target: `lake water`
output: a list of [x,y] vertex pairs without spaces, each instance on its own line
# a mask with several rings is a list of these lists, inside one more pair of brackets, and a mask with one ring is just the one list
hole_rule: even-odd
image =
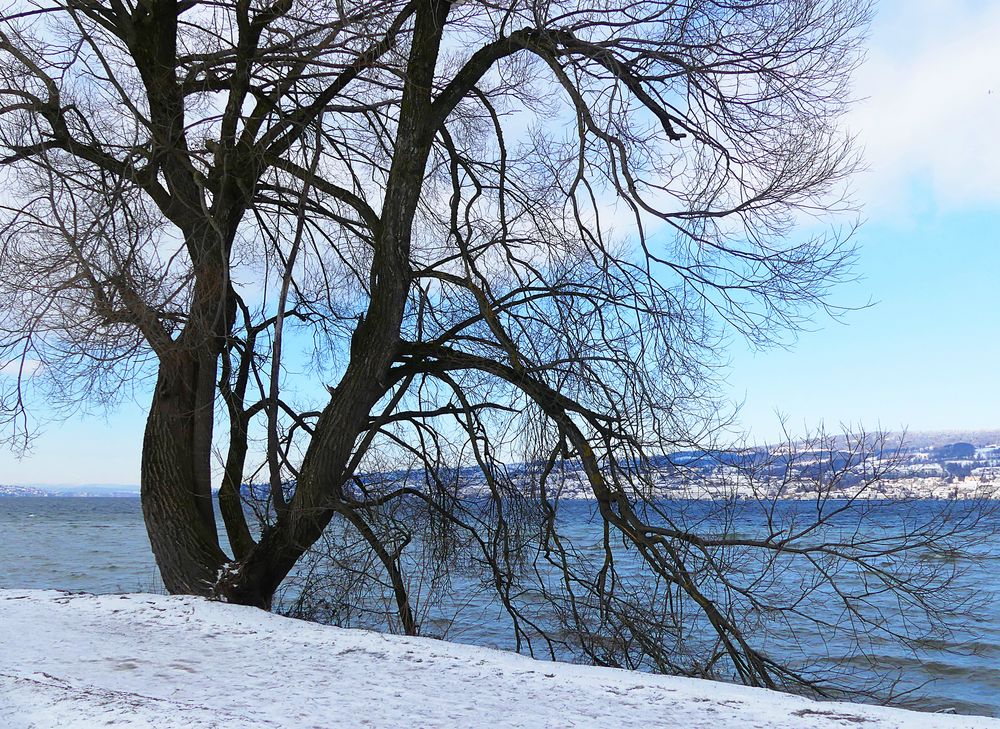
[[[143,522],[138,498],[17,498],[0,498],[0,588],[52,588],[100,593],[162,591]],[[930,681],[917,696],[904,699],[899,704],[926,710],[954,709],[959,712],[1000,716],[1000,600],[993,599],[1000,573],[1000,544],[983,544],[982,559],[968,562],[963,584],[990,598],[981,612],[974,616],[972,631],[954,636],[953,641],[930,646],[918,658],[888,644],[873,666],[866,662],[858,667],[859,673],[896,669],[903,670],[904,684],[914,686]],[[477,596],[461,627],[448,634],[450,640],[508,648],[505,636],[510,629],[487,597]],[[579,532],[585,533],[591,508],[582,504],[566,509],[571,518],[580,521]]]

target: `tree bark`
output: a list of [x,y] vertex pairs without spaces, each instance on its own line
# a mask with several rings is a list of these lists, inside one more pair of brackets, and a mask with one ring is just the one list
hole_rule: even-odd
[[395,144],[372,266],[372,286],[369,307],[352,335],[350,363],[317,422],[299,474],[295,495],[272,529],[266,530],[248,558],[218,587],[228,601],[269,608],[275,591],[304,552],[320,537],[337,510],[358,435],[368,426],[371,409],[388,392],[388,372],[398,353],[399,336],[412,275],[409,260],[413,221],[423,187],[424,173],[434,137],[431,90],[443,30],[450,6],[446,3],[426,2],[417,10]]
[[210,486],[202,472],[211,465],[204,458],[204,444],[199,442],[211,434],[212,402],[205,404],[200,383],[204,377],[214,377],[214,370],[205,372],[207,356],[181,349],[168,353],[162,358],[144,435],[141,470],[141,490],[143,513],[152,549],[167,590],[172,593],[212,595],[221,568],[229,561],[219,544]]
[[230,432],[230,445],[222,483],[218,495],[219,505],[234,558],[238,561],[245,559],[256,545],[249,529],[243,507],[241,492],[242,480],[248,448],[246,425],[241,418],[231,423]]

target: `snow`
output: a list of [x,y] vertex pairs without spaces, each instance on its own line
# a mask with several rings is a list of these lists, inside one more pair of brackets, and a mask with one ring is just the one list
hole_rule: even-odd
[[12,729],[52,727],[324,727],[600,727],[781,728],[1000,727],[1000,720],[908,711],[843,703],[819,703],[786,694],[714,682],[532,660],[515,654],[421,638],[410,638],[317,625],[194,597],[144,595],[95,595],[47,591],[0,590],[0,726]]

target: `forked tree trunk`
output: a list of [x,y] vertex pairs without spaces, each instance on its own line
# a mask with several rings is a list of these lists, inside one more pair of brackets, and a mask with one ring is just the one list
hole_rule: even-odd
[[[219,586],[219,591],[228,601],[270,608],[273,594],[301,556],[320,537],[335,512],[344,481],[351,476],[347,471],[357,436],[368,427],[371,409],[387,391],[387,375],[396,355],[410,281],[409,256],[413,222],[435,131],[429,125],[434,71],[449,4],[427,3],[416,12],[394,153],[384,200],[380,229],[375,238],[372,284],[368,308],[352,337],[350,363],[317,422],[301,467],[294,496],[273,527],[265,532],[254,549]],[[401,581],[394,581],[403,621],[409,631],[415,629]]]
[[[190,319],[184,335],[191,349],[182,345],[161,360],[157,387],[148,421],[143,452],[143,506],[152,546],[167,588],[172,592],[215,595],[227,601],[270,609],[274,593],[302,555],[320,537],[336,510],[356,439],[369,424],[369,411],[387,391],[386,377],[396,355],[410,281],[409,255],[413,221],[434,136],[430,92],[449,4],[427,2],[417,9],[393,156],[375,248],[369,305],[352,338],[350,363],[317,423],[301,467],[294,499],[248,553],[223,573],[227,560],[218,543],[211,499],[210,463],[216,367],[221,347],[215,348],[209,343],[223,341],[227,328],[220,316],[234,305],[228,295],[228,253],[213,260],[209,253],[229,250],[229,246],[193,245],[191,249],[203,252]],[[237,228],[214,221],[230,232],[229,243]],[[412,631],[411,614],[403,620]],[[409,603],[399,598],[407,613]]]
[[215,523],[210,482],[210,448],[213,412],[210,397],[206,403],[203,384],[206,379],[215,380],[209,357],[202,355],[200,363],[196,353],[180,350],[163,356],[144,435],[141,471],[141,493],[144,518],[153,552],[166,588],[171,593],[210,595],[227,557],[220,547]]

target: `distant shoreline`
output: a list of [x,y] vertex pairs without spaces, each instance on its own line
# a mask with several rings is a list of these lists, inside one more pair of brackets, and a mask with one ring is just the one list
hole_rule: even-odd
[[[840,450],[845,444],[785,449],[784,445],[721,450],[698,449],[651,456],[640,464],[623,464],[639,478],[640,487],[654,500],[778,499],[791,501],[856,498],[867,500],[958,500],[995,498],[1000,490],[1000,431],[982,431],[975,435],[965,430],[907,434],[899,451],[886,455],[893,462],[878,481],[863,487],[867,493],[858,495],[857,485],[846,478],[831,491],[816,492],[824,467],[850,470],[851,459],[858,456],[852,449]],[[139,484],[89,483],[23,484],[0,484],[0,497],[98,497],[131,498],[140,496]],[[567,460],[559,482],[548,489],[562,500],[595,500],[588,479],[579,461]],[[463,495],[472,498],[489,495],[489,488],[476,467],[466,465],[454,468],[454,476],[462,483]],[[508,464],[514,486],[531,495],[537,463]],[[404,472],[385,472],[361,476],[378,481],[406,479]],[[243,491],[253,492],[260,486],[243,484]]]
[[22,498],[26,497],[45,498],[61,497],[80,498],[97,498],[102,497],[119,498],[140,497],[139,487],[116,487],[98,488],[86,486],[71,488],[45,488],[30,486],[16,486],[0,485],[0,498]]
[[[1000,492],[986,496],[978,495],[970,491],[963,491],[956,494],[946,495],[931,493],[918,494],[908,493],[894,495],[879,493],[858,497],[847,495],[833,494],[823,498],[832,502],[853,500],[860,502],[878,502],[925,501],[930,502],[967,501],[979,498],[984,501],[1000,501]],[[138,491],[114,493],[65,493],[59,492],[21,493],[8,493],[0,492],[0,500],[33,498],[42,499],[55,499],[59,498],[76,499],[139,499],[142,495]],[[655,502],[736,501],[753,501],[753,497],[740,494],[727,496],[671,494],[667,493],[655,498]],[[816,494],[801,493],[774,497],[760,497],[778,502],[816,502]],[[559,501],[578,503],[598,501],[593,495],[575,492],[559,495]],[[485,497],[480,493],[469,493],[468,498]]]

